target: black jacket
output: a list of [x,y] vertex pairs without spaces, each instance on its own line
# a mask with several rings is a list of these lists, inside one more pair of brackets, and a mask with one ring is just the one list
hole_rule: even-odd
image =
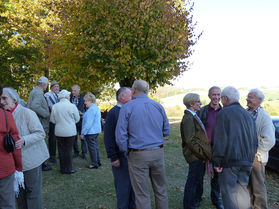
[[[205,125],[208,117],[208,113],[209,105],[210,104],[203,106],[200,110],[195,113],[199,116],[199,117],[203,124]],[[220,108],[222,109],[222,107],[220,104]]]
[[[78,111],[82,112],[83,114],[86,110],[86,108],[84,102],[84,96],[80,94],[79,93],[78,99],[78,103],[77,107]],[[80,115],[80,121],[76,124],[79,129],[81,130],[82,122],[82,115]],[[70,102],[72,103],[73,96],[71,93],[70,98]]]
[[257,150],[258,142],[256,130],[255,123],[251,116],[238,102],[230,104],[229,106],[223,108],[218,114],[216,124],[214,137],[213,156],[213,163],[216,167],[220,167],[247,166],[252,166],[254,159],[255,154]]

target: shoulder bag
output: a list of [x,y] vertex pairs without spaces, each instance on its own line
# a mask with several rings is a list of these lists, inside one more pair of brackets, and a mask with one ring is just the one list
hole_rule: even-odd
[[3,110],[4,112],[6,124],[7,135],[4,138],[4,146],[5,150],[9,153],[9,152],[13,152],[15,147],[15,142],[13,138],[10,134],[8,130],[8,125],[7,118],[5,110]]

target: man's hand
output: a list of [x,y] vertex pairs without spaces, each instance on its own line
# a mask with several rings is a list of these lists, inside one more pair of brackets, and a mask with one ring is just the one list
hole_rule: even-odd
[[84,139],[84,135],[82,133],[80,136],[81,141],[82,140]]
[[110,164],[115,167],[120,167],[120,161],[118,160],[114,161]]
[[214,169],[215,169],[217,173],[221,173],[223,169],[222,167],[214,167]]
[[23,146],[25,142],[24,138],[20,138],[19,140],[15,142],[16,149],[21,149]]

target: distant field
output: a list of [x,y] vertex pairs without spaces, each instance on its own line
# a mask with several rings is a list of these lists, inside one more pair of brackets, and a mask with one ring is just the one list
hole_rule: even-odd
[[[185,107],[183,104],[183,98],[188,92],[198,93],[201,97],[202,106],[207,104],[209,103],[209,99],[207,95],[208,94],[208,90],[204,89],[191,89],[183,90],[172,87],[168,87],[166,88],[160,88],[154,95],[159,98],[162,104],[165,108],[168,117],[175,118],[181,118],[185,109]],[[263,90],[265,95],[265,99],[262,105],[270,115],[279,115],[279,88],[277,89],[261,89]],[[246,103],[246,98],[249,91],[250,90],[246,88],[243,88],[239,89],[241,97],[240,100],[241,105],[245,108],[247,108]]]

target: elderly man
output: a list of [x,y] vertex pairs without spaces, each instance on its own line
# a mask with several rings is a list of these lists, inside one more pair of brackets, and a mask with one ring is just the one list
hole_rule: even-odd
[[[50,90],[52,90],[44,94],[45,97],[47,101],[50,112],[51,111],[53,105],[59,102],[57,94],[59,93],[59,91],[60,87],[57,81],[53,80],[51,83]],[[56,163],[56,138],[54,133],[55,129],[55,124],[53,124],[50,120],[49,125],[49,133],[48,138],[49,136],[48,144],[49,146],[50,160],[48,160],[52,163]]]
[[108,113],[106,118],[106,122],[104,128],[104,141],[107,153],[108,158],[110,158],[111,162],[114,179],[117,201],[117,209],[129,209],[136,208],[135,201],[135,196],[132,187],[129,175],[127,158],[124,154],[120,152],[115,139],[115,131],[118,118],[121,107],[129,101],[131,100],[131,90],[126,87],[121,87],[116,93],[116,97],[117,103]]
[[129,172],[136,199],[136,204],[138,209],[151,209],[149,183],[149,178],[151,179],[155,197],[155,205],[157,209],[164,209],[168,208],[168,199],[167,195],[163,145],[164,141],[164,136],[169,136],[169,123],[164,108],[158,103],[148,97],[149,86],[147,82],[142,80],[137,80],[133,83],[132,90],[132,94],[133,100],[123,106],[120,111],[116,129],[116,141],[119,147],[120,151],[125,152],[127,155],[129,150],[128,161]]
[[[48,78],[47,78],[43,76],[39,78],[37,82],[37,85],[30,93],[27,105],[28,108],[34,111],[37,115],[43,127],[45,132],[48,133],[49,129],[49,120],[50,114],[47,102],[44,96],[44,91],[47,89],[48,85]],[[47,171],[52,170],[52,168],[44,162],[42,165],[42,169],[43,171]]]
[[[72,92],[70,98],[70,102],[76,105],[80,115],[80,120],[76,125],[77,130],[77,134],[74,140],[73,149],[74,147],[74,153],[73,157],[78,157],[79,155],[78,143],[77,138],[78,140],[78,133],[79,135],[81,134],[82,126],[82,116],[86,109],[84,102],[84,96],[80,94],[80,86],[76,84],[72,86]],[[81,139],[81,149],[82,153],[81,157],[86,160],[87,154],[86,141],[83,137],[83,139]]]
[[221,94],[221,101],[224,107],[218,114],[215,129],[213,151],[213,162],[214,168],[219,174],[219,181],[224,207],[227,209],[246,209],[250,208],[249,194],[247,187],[249,181],[249,177],[254,159],[257,148],[258,141],[257,137],[255,124],[251,116],[239,103],[239,91],[233,87],[225,87]]
[[[218,86],[214,86],[209,89],[208,94],[209,99],[210,97],[210,103],[201,108],[197,113],[197,114],[201,120],[204,125],[205,129],[206,129],[207,137],[212,147],[214,143],[214,131],[216,123],[216,119],[219,112],[222,108],[223,107],[219,104],[221,96],[221,90]],[[218,181],[218,174],[214,169],[212,172],[212,165],[208,163],[208,168],[211,169],[212,174],[209,175],[213,175],[211,181],[211,200],[213,205],[218,209],[223,209],[223,207],[220,196],[220,189]],[[196,201],[200,201],[202,196],[203,190],[203,179],[199,184],[198,192],[199,196],[198,196]],[[198,175],[204,176],[205,172],[205,163],[203,163],[203,171]]]
[[264,95],[262,91],[258,89],[251,89],[247,97],[247,102],[248,110],[251,114],[256,123],[256,127],[258,139],[258,147],[256,155],[253,164],[248,187],[250,193],[252,208],[255,209],[268,209],[267,198],[267,192],[265,184],[265,166],[268,160],[268,153],[270,149],[274,146],[275,142],[275,129],[271,119],[268,114],[261,105],[264,99]]

